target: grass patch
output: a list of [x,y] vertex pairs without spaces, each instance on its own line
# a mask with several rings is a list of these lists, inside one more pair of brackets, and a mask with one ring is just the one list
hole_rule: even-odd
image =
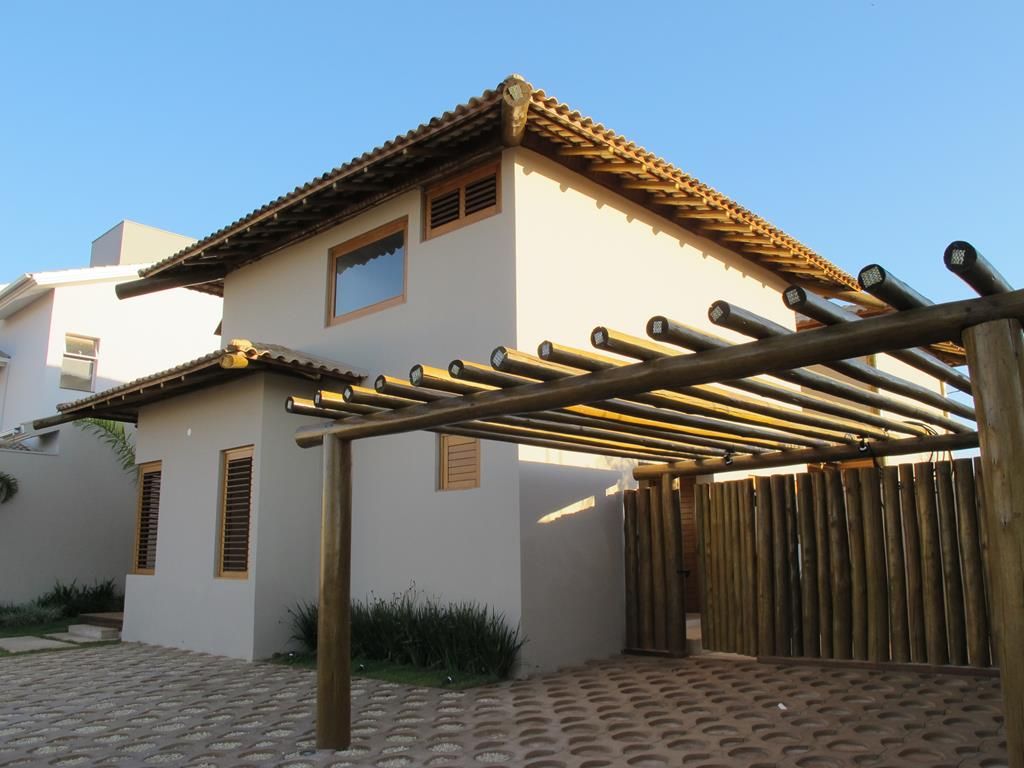
[[23,626],[11,627],[4,627],[0,626],[0,637],[33,636],[41,636],[56,633],[66,632],[70,624],[76,621],[72,619],[65,618],[60,620]]
[[[352,676],[379,680],[418,687],[444,688],[450,690],[462,690],[500,682],[496,676],[483,674],[460,673],[456,672],[451,674],[435,669],[428,669],[385,661],[365,659],[352,659]],[[291,654],[276,654],[270,659],[270,663],[306,669],[316,669],[317,664],[315,655],[307,653],[293,653]]]

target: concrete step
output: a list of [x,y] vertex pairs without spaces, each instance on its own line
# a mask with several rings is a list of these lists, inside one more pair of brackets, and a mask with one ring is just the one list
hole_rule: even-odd
[[109,627],[120,630],[123,625],[123,612],[102,612],[98,613],[91,613],[81,614],[78,618],[81,622],[98,626]]
[[100,626],[91,624],[73,624],[68,627],[68,634],[96,640],[120,640],[120,635],[119,630],[109,627]]

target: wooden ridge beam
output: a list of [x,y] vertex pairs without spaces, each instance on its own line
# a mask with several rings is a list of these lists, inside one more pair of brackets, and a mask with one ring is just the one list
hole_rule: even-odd
[[1024,318],[1024,290],[933,306],[891,315],[866,319],[861,322],[815,329],[792,336],[770,338],[694,355],[681,355],[554,381],[477,394],[470,398],[456,398],[348,420],[326,426],[321,424],[300,427],[294,438],[301,447],[319,445],[327,435],[351,439],[406,432],[492,416],[550,409],[611,398],[625,397],[657,389],[724,381],[797,368],[958,338],[963,328],[992,320]]
[[[842,426],[816,415],[779,407],[718,388],[703,386],[688,388],[675,388],[665,392],[687,398],[681,402],[695,402],[696,411],[711,414],[720,419],[770,428],[803,436],[833,442],[853,441]],[[588,371],[603,370],[628,363],[576,350],[576,356],[555,362],[551,359],[557,346],[544,341],[539,348],[545,350],[548,357],[538,357],[499,346],[492,355],[492,364],[501,369],[544,380],[562,378]],[[804,429],[793,424],[807,424],[816,429]],[[885,437],[884,433],[869,429],[877,437]],[[574,360],[576,366],[566,363],[568,359]],[[560,351],[570,349],[565,347],[557,347]]]
[[[781,386],[778,392],[769,390],[767,385],[749,388],[748,391],[764,396],[769,394],[774,396],[768,401],[748,398],[739,393],[708,385],[697,387],[678,387],[670,391],[716,402],[734,412],[738,408],[757,415],[758,423],[769,424],[787,431],[810,435],[835,442],[854,442],[848,435],[886,437],[884,432],[870,426],[866,427],[858,420],[831,420],[815,413],[778,406],[776,402],[787,402],[801,408],[811,408],[820,403],[814,399],[801,393],[786,392]],[[600,326],[592,331],[591,340],[594,347],[639,360],[649,360],[678,354],[672,350],[642,339]],[[817,429],[808,432],[792,424],[803,424]],[[557,354],[553,348],[548,351],[549,356]],[[586,370],[600,370],[589,366]],[[829,434],[822,434],[821,430],[826,430]]]
[[[827,367],[838,373],[923,404],[973,420],[975,416],[974,409],[915,383],[873,367],[861,361],[850,359],[830,362]],[[724,301],[715,301],[707,312],[710,320],[717,325],[756,339],[795,335],[793,331],[749,311]],[[959,430],[943,424],[953,431],[965,431],[966,427],[958,424]]]
[[920,453],[943,452],[977,448],[979,443],[978,432],[967,432],[884,441],[867,442],[860,446],[834,446],[818,449],[803,449],[762,454],[758,456],[742,456],[719,459],[699,460],[658,466],[647,465],[634,469],[634,479],[653,479],[666,474],[676,476],[708,475],[718,472],[733,472],[805,464],[828,463],[870,457],[879,458]]
[[[859,316],[832,303],[800,286],[792,285],[783,290],[783,300],[787,308],[800,313],[826,325],[861,321]],[[961,391],[970,394],[971,388],[969,377],[943,362],[929,352],[919,348],[912,348],[905,350],[897,350],[889,353],[892,357],[933,376],[955,387]]]
[[[819,438],[810,438],[779,430],[726,421],[696,413],[697,407],[691,403],[660,393],[640,393],[627,399],[636,403],[675,413],[677,423],[702,431],[706,435],[726,440],[736,440],[741,439],[759,444],[774,445],[823,445],[827,442]],[[461,360],[454,360],[448,369],[453,378],[461,378],[501,387],[516,387],[536,383],[536,379],[502,372],[486,366]]]
[[[941,426],[952,424],[958,429],[963,429],[963,425],[928,410],[884,394],[861,388],[809,370],[773,368],[769,372],[773,377],[850,402],[899,414],[925,423]],[[670,320],[662,316],[657,316],[648,321],[648,333],[651,337],[701,353],[708,351],[729,349],[732,345],[724,340]],[[830,326],[803,332],[795,336],[779,336],[760,341],[774,341],[779,339],[798,338],[819,330],[835,328],[852,328],[859,324],[849,324],[841,326]],[[917,425],[890,420],[893,425],[901,425],[898,431],[925,434],[929,431]],[[884,418],[874,414],[864,413],[860,418],[870,420]],[[729,385],[739,386],[735,381]]]
[[[898,432],[913,435],[927,434],[927,430],[914,425],[909,425],[860,410],[855,403],[844,401],[833,401],[765,381],[746,379],[726,382],[728,386],[766,399],[765,407],[770,407],[771,402],[785,403],[803,409],[793,420],[807,419],[817,412],[838,417],[840,421],[834,423],[833,428],[848,429],[854,436],[882,438],[888,437],[887,432]],[[649,341],[604,328],[603,347],[622,355],[639,360],[650,360],[672,356],[673,352],[667,348]],[[658,326],[656,321],[673,322],[657,316],[648,322],[648,333],[654,338],[662,338],[655,330]],[[707,340],[719,343],[717,349],[729,346],[727,342],[707,335]],[[549,353],[553,356],[567,354],[564,350],[556,348]],[[671,323],[670,329],[682,329],[682,325]]]

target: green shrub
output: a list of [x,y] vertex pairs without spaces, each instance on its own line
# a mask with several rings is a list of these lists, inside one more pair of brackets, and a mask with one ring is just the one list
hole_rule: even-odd
[[[365,601],[353,601],[351,608],[351,651],[353,657],[463,674],[484,675],[505,679],[510,675],[524,640],[518,628],[509,627],[503,616],[481,605],[470,602],[443,604],[410,588],[406,593],[393,595],[390,599],[372,597]],[[310,652],[316,651],[316,603],[301,603],[290,611],[294,638]]]
[[62,610],[57,607],[42,606],[35,603],[26,603],[24,604],[0,604],[0,629],[12,629],[29,626],[53,623],[62,618]]
[[287,609],[291,617],[291,626],[293,631],[291,637],[301,645],[304,652],[312,654],[316,652],[318,636],[318,604],[313,601],[302,601],[293,609]]
[[89,586],[79,586],[76,579],[69,584],[63,584],[58,580],[52,590],[36,600],[39,606],[59,608],[64,616],[71,617],[86,613],[117,611],[123,609],[123,596],[118,593],[113,579],[108,579]]

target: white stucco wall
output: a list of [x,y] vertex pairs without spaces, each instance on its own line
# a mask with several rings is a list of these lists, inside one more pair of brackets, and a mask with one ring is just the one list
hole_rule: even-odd
[[[252,660],[254,652],[254,579],[216,578],[217,527],[220,498],[221,450],[254,444],[254,467],[263,461],[264,376],[256,375],[145,407],[140,413],[137,462],[162,461],[162,475],[155,569],[154,574],[126,576],[124,640],[189,649]],[[253,472],[253,510],[259,510],[265,475]],[[255,513],[250,533],[250,553],[259,551],[259,517]]]
[[[727,338],[739,338],[712,325],[707,318],[708,305],[721,297],[794,329],[795,318],[779,297],[786,281],[715,244],[664,220],[536,153],[522,149],[511,152],[515,163],[517,348],[532,354],[543,339],[589,350],[591,332],[598,324],[644,338],[646,321],[658,313]],[[621,493],[605,496],[612,486],[633,487],[631,463],[523,447],[519,449],[522,508],[524,627],[528,635],[544,639],[542,653],[525,652],[525,661],[538,670],[619,652],[624,642],[624,600]],[[595,506],[542,523],[552,512],[594,496]]]
[[[485,361],[496,343],[515,344],[515,284],[511,165],[506,158],[502,173],[504,208],[501,213],[431,240],[422,240],[421,197],[417,191],[402,195],[323,233],[230,274],[226,280],[223,337],[275,342],[369,370],[405,378],[412,364],[444,365],[456,357]],[[448,600],[474,600],[502,612],[513,625],[520,621],[521,592],[520,583],[518,474],[513,446],[483,443],[481,488],[447,493],[437,490],[437,437],[429,432],[409,435],[357,441],[354,452],[352,595],[356,598],[404,592],[411,587]],[[329,248],[403,216],[408,216],[407,302],[330,327],[325,324]],[[319,452],[305,451],[311,466],[319,474]],[[302,561],[318,557],[318,550],[304,556],[295,548],[292,557]]]
[[18,479],[20,489],[14,498],[0,506],[0,603],[30,601],[51,589],[57,580],[87,585],[113,577],[121,589],[131,559],[136,487],[134,475],[126,473],[117,462],[113,452],[97,438],[71,425],[62,426],[53,453],[32,453],[15,450],[0,450],[0,469]]

